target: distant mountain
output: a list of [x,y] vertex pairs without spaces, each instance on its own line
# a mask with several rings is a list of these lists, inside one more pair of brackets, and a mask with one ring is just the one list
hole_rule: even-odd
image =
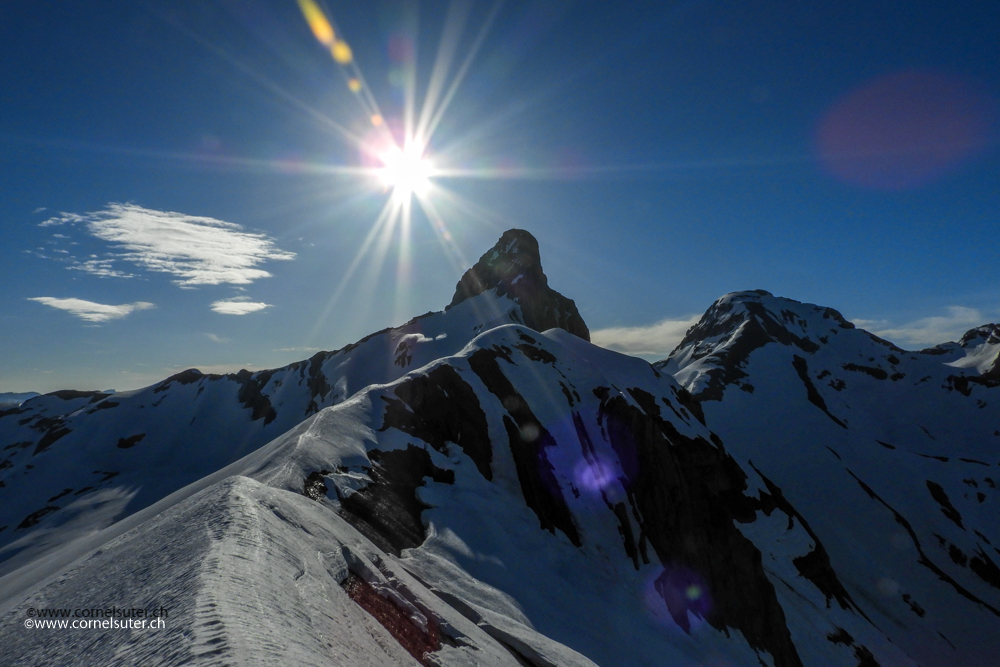
[[729,294],[716,301],[658,370],[670,373],[699,400],[707,420],[742,466],[763,470],[826,545],[831,562],[855,600],[865,600],[884,620],[876,622],[895,645],[905,648],[923,665],[991,665],[1000,649],[1000,498],[997,487],[1000,482],[1000,325],[990,324],[971,330],[959,341],[916,352],[906,351],[854,326],[834,310],[754,291]]
[[16,407],[25,401],[40,395],[38,392],[26,392],[22,393],[8,392],[0,392],[0,408]]
[[94,607],[109,604],[170,608],[167,628],[140,637],[118,630],[87,634],[87,661],[135,663],[156,655],[161,664],[564,665],[980,666],[993,664],[1000,645],[1000,526],[996,509],[1000,444],[995,326],[980,327],[956,343],[909,353],[855,327],[833,310],[752,291],[727,295],[714,304],[667,361],[654,365],[592,345],[574,303],[548,288],[533,237],[513,229],[461,279],[448,309],[276,371],[210,377],[191,370],[141,391],[107,397],[65,392],[38,397],[0,416],[6,459],[0,472],[0,512],[8,518],[0,569],[0,643],[25,664],[61,663],[80,655],[80,633],[24,629],[25,609]]

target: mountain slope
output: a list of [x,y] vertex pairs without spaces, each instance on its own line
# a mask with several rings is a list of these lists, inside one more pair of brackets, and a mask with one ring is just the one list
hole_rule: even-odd
[[[0,410],[0,575],[71,538],[118,520],[253,451],[324,407],[341,402],[367,385],[392,381],[411,369],[460,350],[478,333],[502,324],[530,321],[529,326],[549,328],[562,323],[586,339],[587,328],[572,302],[550,288],[541,267],[537,242],[528,232],[510,229],[460,281],[451,305],[443,312],[427,313],[397,328],[380,331],[334,352],[319,352],[311,358],[279,369],[208,376],[192,368],[144,389],[110,395],[98,392],[61,391],[30,399],[20,406]],[[140,451],[143,464],[153,466],[163,474],[148,477],[137,465]],[[475,295],[465,289],[472,275],[477,275]]]
[[855,599],[869,599],[892,619],[886,635],[928,665],[989,665],[1000,648],[1000,527],[996,486],[1000,476],[1000,382],[995,376],[998,345],[996,324],[971,330],[960,341],[917,352],[907,352],[851,324],[832,309],[801,303],[759,291],[728,294],[715,303],[666,361],[655,366],[673,375],[699,399],[707,419],[738,461],[765,470],[828,547],[831,561]]
[[6,392],[0,392],[0,409],[7,409],[18,406],[25,401],[40,395],[36,392],[26,392],[22,393]]
[[[340,585],[349,593],[358,577],[400,604],[418,628],[437,627],[441,634],[426,664],[469,664],[467,646],[475,664],[489,664],[496,646],[460,622],[459,615],[501,644],[521,664],[690,664],[857,665],[859,656],[875,656],[889,664],[915,664],[883,637],[880,612],[845,592],[820,540],[774,482],[750,468],[741,468],[699,418],[699,410],[682,387],[644,362],[596,347],[560,329],[541,334],[512,324],[482,334],[461,351],[386,385],[370,387],[348,401],[322,411],[259,450],[123,522],[128,534],[113,526],[65,558],[84,557],[74,566],[41,563],[0,578],[0,598],[12,618],[28,607],[87,606],[89,598],[114,599],[128,589],[108,576],[105,564],[126,553],[144,555],[144,603],[162,604],[155,591],[174,591],[182,617],[171,664],[207,664],[254,655],[260,664],[280,664],[301,650],[305,664],[317,664],[344,650],[352,664],[367,664],[367,639],[354,636],[325,647],[317,641],[312,614],[295,623],[282,618],[305,605],[321,605],[324,614],[356,614],[339,593],[322,603],[309,590]],[[26,635],[10,617],[0,634],[17,640],[29,655],[59,655],[40,632]],[[281,619],[258,623],[249,609],[280,610]],[[381,649],[381,664],[409,664],[400,655]],[[134,657],[137,649],[116,638],[118,655]]]
[[[6,446],[0,511],[21,521],[8,524],[0,574],[0,641],[24,665],[78,660],[84,640],[96,661],[164,664],[555,665],[986,666],[1000,649],[1000,528],[995,505],[1000,449],[995,325],[981,326],[956,343],[909,353],[857,328],[830,309],[754,292],[729,294],[715,303],[669,359],[656,365],[593,346],[572,301],[548,291],[533,239],[513,229],[461,279],[450,307],[331,354],[275,371],[215,377],[188,371],[142,391],[108,396],[66,391],[35,398],[0,417],[0,427],[16,439]],[[27,610],[109,606],[167,607],[171,614],[162,634],[24,628]]]

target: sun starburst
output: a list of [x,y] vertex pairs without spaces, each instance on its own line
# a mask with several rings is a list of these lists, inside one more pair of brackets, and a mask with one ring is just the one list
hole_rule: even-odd
[[380,270],[391,246],[397,246],[396,277],[397,315],[401,317],[409,306],[411,233],[413,219],[416,212],[429,223],[454,271],[460,274],[468,264],[446,223],[441,205],[471,210],[457,194],[438,181],[482,175],[479,170],[459,169],[447,150],[431,153],[430,144],[482,44],[503,3],[494,3],[457,68],[453,67],[470,12],[457,6],[449,9],[433,66],[419,109],[414,47],[398,48],[400,60],[395,75],[403,93],[402,113],[384,114],[366,81],[341,29],[321,6],[323,0],[297,0],[302,12],[314,36],[340,68],[348,89],[370,123],[368,129],[359,134],[346,133],[359,150],[363,166],[334,168],[329,171],[340,176],[361,176],[370,188],[389,193],[387,200],[316,323],[314,337],[357,271],[366,271],[374,276]]
[[393,147],[381,155],[380,159],[384,166],[377,170],[377,176],[385,187],[392,190],[393,197],[403,200],[408,199],[412,196],[423,197],[429,192],[434,171],[433,163],[425,153],[423,146],[417,142],[410,142],[401,148]]

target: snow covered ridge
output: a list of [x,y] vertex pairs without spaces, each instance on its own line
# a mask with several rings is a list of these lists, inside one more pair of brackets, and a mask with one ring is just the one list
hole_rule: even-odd
[[[165,664],[325,664],[414,664],[401,647],[434,648],[411,657],[425,665],[577,665],[694,664],[855,665],[862,659],[914,665],[882,632],[886,619],[835,570],[823,540],[766,474],[737,462],[703,423],[698,405],[678,384],[643,361],[601,349],[558,329],[542,334],[510,324],[482,334],[460,351],[385,385],[372,386],[339,405],[322,410],[274,441],[132,516],[0,578],[0,599],[6,611],[0,634],[5,645],[40,662],[72,655],[78,638],[25,633],[16,621],[24,608],[72,607],[131,595],[129,605],[167,605],[176,624],[147,642],[111,633],[95,644],[95,656],[139,656],[170,648]],[[146,476],[156,469],[142,460]]]
[[[161,664],[566,665],[976,666],[993,664],[1000,649],[1000,496],[1000,390],[988,374],[996,362],[996,326],[979,327],[957,343],[909,353],[854,327],[835,311],[754,291],[727,295],[714,304],[669,359],[655,366],[590,344],[573,302],[548,288],[531,235],[513,229],[461,279],[449,308],[283,369],[216,377],[188,371],[134,393],[64,392],[38,397],[0,415],[0,617],[0,643],[23,664],[72,663],[86,644],[89,660],[137,664],[155,656]],[[108,606],[169,607],[171,624],[160,635],[76,635],[24,630],[25,609]]]
[[[670,373],[699,400],[708,424],[719,434],[736,460],[766,472],[826,544],[834,568],[853,584],[846,588],[877,603],[900,629],[887,634],[896,645],[909,646],[922,665],[993,665],[1000,646],[1000,494],[1000,377],[998,373],[999,327],[993,323],[971,330],[959,341],[916,352],[906,351],[852,325],[830,309],[772,296],[765,292],[739,292],[721,298],[668,358],[654,366]],[[977,633],[969,628],[971,617],[991,630]]]
[[[674,375],[700,400],[722,400],[724,392],[731,386],[752,393],[753,385],[746,380],[745,368],[753,352],[773,343],[804,356],[816,355],[820,358],[840,359],[840,376],[829,380],[830,385],[839,385],[849,377],[843,370],[865,373],[878,379],[902,380],[905,375],[900,369],[901,360],[915,361],[933,371],[930,377],[919,375],[923,383],[946,373],[941,382],[967,395],[969,385],[993,386],[993,381],[1000,381],[1000,325],[990,324],[968,331],[959,343],[947,343],[919,352],[907,352],[868,332],[857,328],[834,309],[774,296],[763,290],[728,293],[713,304],[667,359],[657,363],[656,367]],[[836,374],[833,360],[827,375]],[[868,360],[859,364],[854,357]],[[973,369],[970,373],[953,369]]]
[[26,392],[22,393],[6,392],[2,392],[0,395],[0,409],[6,409],[18,406],[25,401],[40,395],[36,392]]
[[[0,558],[0,573],[19,563],[41,555],[69,536],[111,523],[246,455],[326,406],[337,404],[370,384],[389,382],[434,360],[458,352],[477,334],[503,324],[530,321],[532,326],[546,328],[569,323],[585,338],[589,333],[573,302],[549,288],[540,264],[537,243],[529,233],[511,229],[464,277],[448,310],[420,316],[398,328],[382,330],[336,352],[321,352],[308,359],[279,369],[208,376],[192,368],[141,390],[110,395],[96,392],[63,391],[33,398],[18,406],[0,408]],[[161,472],[152,478],[135,467],[139,450],[143,459]],[[513,265],[530,278],[509,287]],[[482,289],[471,295],[462,290],[471,279]]]

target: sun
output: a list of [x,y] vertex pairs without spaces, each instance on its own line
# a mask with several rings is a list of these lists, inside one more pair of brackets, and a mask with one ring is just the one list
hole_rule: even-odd
[[377,172],[380,180],[385,187],[392,189],[393,197],[402,200],[407,200],[413,195],[423,197],[430,190],[431,180],[434,175],[434,166],[430,159],[425,155],[423,146],[416,142],[409,142],[401,149],[396,147],[379,156],[384,166]]

